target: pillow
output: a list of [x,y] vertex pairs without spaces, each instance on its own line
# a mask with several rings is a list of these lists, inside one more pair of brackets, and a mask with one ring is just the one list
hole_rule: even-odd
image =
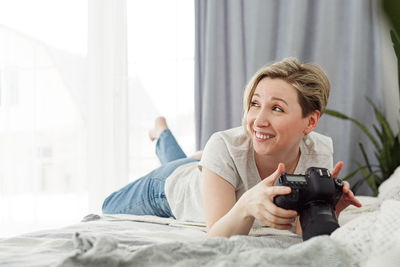
[[371,212],[378,210],[380,206],[380,202],[378,198],[377,197],[365,196],[356,196],[357,199],[361,202],[362,206],[362,207],[359,208],[352,205],[349,206],[341,212],[338,219],[339,223],[339,225],[343,226],[345,224],[361,215],[366,213]]
[[400,201],[400,166],[399,166],[388,179],[381,184],[378,189],[379,193],[378,192],[378,197],[381,203],[385,200],[391,199],[398,200]]

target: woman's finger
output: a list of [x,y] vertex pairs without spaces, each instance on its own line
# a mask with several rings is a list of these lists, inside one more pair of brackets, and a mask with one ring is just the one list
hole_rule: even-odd
[[278,224],[268,220],[267,218],[260,218],[260,222],[261,221],[265,224],[276,229],[285,230],[291,229],[292,227],[292,225],[290,224]]
[[273,174],[267,177],[262,180],[263,183],[270,186],[274,184],[275,180],[283,173],[285,172],[285,165],[283,163],[279,163],[277,168]]
[[343,167],[344,163],[341,161],[339,161],[335,166],[331,173],[332,173],[332,177],[337,178],[338,178],[339,175]]
[[360,201],[358,199],[354,198],[351,202],[351,204],[357,207],[361,207],[362,205]]
[[343,193],[347,193],[351,191],[350,188],[350,184],[346,181],[344,181],[343,184],[344,184],[343,187]]
[[275,216],[283,218],[292,218],[297,216],[298,215],[296,211],[294,210],[287,210],[277,206],[273,203],[271,202],[267,202],[266,204],[266,208],[268,211],[270,213]]
[[350,189],[347,194],[351,199],[354,199],[355,198],[354,194]]
[[349,206],[349,204],[353,205],[357,207],[361,207],[362,205],[360,201],[354,197],[354,195],[350,190],[351,194],[346,195],[344,198],[344,199],[348,204]]
[[362,207],[362,203],[357,200],[357,203],[356,201],[355,206],[360,207]]
[[291,188],[287,186],[270,186],[268,187],[267,187],[265,192],[267,193],[271,201],[274,197],[278,195],[286,195],[291,193]]
[[286,218],[275,216],[270,213],[267,212],[264,216],[264,220],[265,219],[273,223],[282,225],[286,224],[290,224],[294,222],[296,218],[297,217],[292,217]]

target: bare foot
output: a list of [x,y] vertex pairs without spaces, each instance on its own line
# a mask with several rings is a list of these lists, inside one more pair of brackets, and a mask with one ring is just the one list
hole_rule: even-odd
[[168,129],[168,125],[167,125],[165,117],[157,117],[155,120],[154,124],[154,128],[149,131],[149,137],[151,141],[157,140],[162,132],[166,129]]

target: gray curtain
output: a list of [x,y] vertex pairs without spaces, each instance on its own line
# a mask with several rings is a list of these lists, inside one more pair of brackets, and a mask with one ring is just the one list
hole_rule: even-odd
[[[244,86],[257,69],[266,64],[288,57],[295,57],[304,62],[315,62],[326,71],[331,83],[331,93],[328,108],[335,109],[353,117],[368,125],[375,119],[372,110],[365,100],[365,96],[369,96],[382,107],[388,104],[393,97],[384,97],[384,89],[396,82],[395,70],[389,78],[392,82],[384,81],[383,76],[385,69],[396,69],[396,61],[389,58],[395,55],[390,53],[386,61],[381,49],[393,49],[388,45],[382,45],[382,27],[382,12],[380,8],[380,1],[372,0],[255,0],[196,0],[195,104],[197,149],[202,149],[212,133],[241,125],[242,111],[242,101]],[[317,131],[332,137],[335,151],[334,161],[342,160],[346,163],[342,174],[346,174],[356,167],[355,161],[363,162],[358,143],[362,139],[373,158],[373,147],[357,127],[348,122],[324,115],[321,119]],[[395,87],[390,94],[398,98]],[[368,188],[364,187],[364,193],[369,194]]]

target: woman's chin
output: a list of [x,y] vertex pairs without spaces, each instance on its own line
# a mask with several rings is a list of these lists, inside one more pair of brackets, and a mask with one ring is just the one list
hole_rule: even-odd
[[272,155],[275,149],[273,148],[275,147],[270,140],[266,140],[260,141],[256,139],[255,141],[253,138],[253,146],[254,150],[257,154],[264,155]]
[[268,147],[268,148],[265,147],[253,146],[255,153],[259,154],[257,155],[267,156],[272,155],[274,154],[272,149]]

